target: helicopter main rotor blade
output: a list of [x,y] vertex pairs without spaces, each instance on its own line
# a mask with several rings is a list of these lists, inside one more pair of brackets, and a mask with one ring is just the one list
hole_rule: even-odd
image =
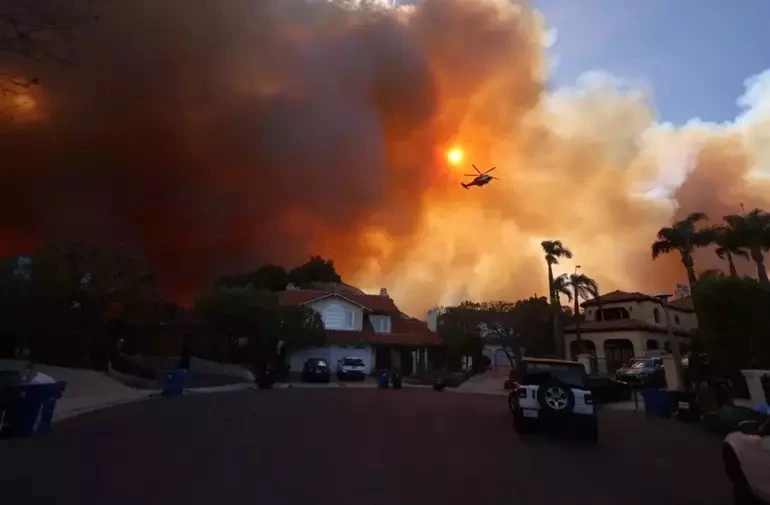
[[477,171],[479,175],[483,175],[480,171],[475,165],[476,164],[472,164],[473,168]]
[[496,169],[496,167],[493,167],[491,168],[482,174],[482,175],[487,174],[492,171]]

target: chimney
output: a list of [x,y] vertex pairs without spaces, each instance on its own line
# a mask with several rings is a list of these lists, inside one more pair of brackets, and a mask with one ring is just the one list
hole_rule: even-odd
[[286,287],[286,289],[287,291],[292,290],[299,290],[299,288],[296,284],[292,283],[288,283]]
[[389,295],[388,292],[386,288],[381,288],[380,292],[380,296],[384,297],[388,297],[389,299]]
[[437,327],[438,313],[437,309],[433,308],[435,309],[430,309],[427,313],[427,325],[429,330],[435,332],[437,331]]

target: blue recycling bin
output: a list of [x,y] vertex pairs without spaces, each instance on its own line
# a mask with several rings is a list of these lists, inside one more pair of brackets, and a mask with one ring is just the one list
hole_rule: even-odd
[[390,379],[390,375],[388,371],[386,370],[381,370],[378,379],[378,388],[382,389],[386,389],[389,388]]
[[645,413],[648,417],[663,418],[670,418],[675,410],[674,405],[674,396],[673,392],[665,389],[643,389],[642,394],[644,402]]
[[3,438],[18,437],[29,437],[50,431],[57,402],[62,396],[67,384],[66,382],[60,381],[55,383],[45,384],[32,384],[7,386],[0,390],[0,434]]
[[163,386],[162,395],[168,397],[175,397],[183,395],[188,371],[184,369],[180,369],[167,372]]

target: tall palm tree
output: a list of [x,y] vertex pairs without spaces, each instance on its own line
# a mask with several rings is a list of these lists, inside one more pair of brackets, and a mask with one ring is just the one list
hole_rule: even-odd
[[545,254],[545,258],[548,268],[548,275],[549,297],[552,308],[552,325],[553,339],[557,355],[561,356],[564,351],[564,339],[560,328],[561,310],[558,293],[554,288],[554,284],[553,265],[557,265],[560,258],[572,259],[572,252],[559,240],[549,241],[541,241],[541,246]]
[[556,240],[554,241],[542,241],[541,246],[545,254],[545,258],[548,268],[548,272],[549,294],[551,303],[558,303],[558,298],[557,294],[554,290],[554,286],[553,265],[558,264],[558,260],[561,258],[571,259],[573,255],[570,249],[564,246],[560,240]]
[[724,226],[714,227],[713,231],[716,245],[718,246],[715,252],[719,258],[727,261],[729,265],[729,269],[731,277],[739,277],[734,262],[734,256],[736,256],[748,259],[749,255],[744,249],[744,243],[738,230],[728,223]]
[[691,292],[693,292],[697,282],[692,254],[696,248],[710,245],[714,240],[714,232],[712,228],[697,229],[696,225],[701,221],[707,220],[707,216],[699,211],[687,216],[684,220],[676,222],[670,227],[664,227],[660,229],[657,235],[658,240],[653,243],[651,248],[653,260],[664,254],[676,251],[680,252],[682,262],[686,269]]
[[764,284],[770,283],[764,263],[764,252],[770,248],[770,213],[757,208],[749,212],[740,215],[736,214],[725,216],[724,219],[735,232],[741,242],[749,251],[751,259],[756,263],[758,279]]
[[562,293],[566,295],[569,300],[573,302],[574,306],[576,340],[579,351],[582,350],[580,309],[580,299],[585,301],[599,297],[599,287],[595,280],[584,274],[575,273],[573,274],[562,274],[554,280],[554,285],[563,289]]

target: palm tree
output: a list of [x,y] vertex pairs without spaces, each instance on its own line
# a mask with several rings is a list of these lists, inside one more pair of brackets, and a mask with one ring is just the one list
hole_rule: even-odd
[[675,250],[680,253],[682,262],[686,269],[691,291],[692,293],[697,283],[692,255],[696,248],[710,245],[714,240],[714,232],[712,228],[696,229],[697,223],[707,219],[706,214],[699,212],[695,212],[687,216],[684,220],[676,222],[670,227],[664,227],[660,229],[657,235],[658,240],[652,244],[652,256],[653,260],[663,254],[669,253]]
[[563,336],[560,330],[561,307],[559,301],[559,295],[555,288],[553,270],[553,265],[558,264],[559,258],[563,258],[572,259],[572,254],[571,250],[564,246],[560,240],[551,241],[541,241],[541,246],[545,254],[545,258],[548,268],[549,299],[553,309],[552,322],[553,339],[557,355],[561,356],[564,351],[564,343]]
[[554,280],[554,286],[559,287],[569,300],[574,303],[575,326],[576,340],[579,352],[582,350],[582,343],[580,329],[581,320],[579,311],[581,299],[585,301],[599,297],[599,287],[595,280],[586,275],[575,272],[572,274],[562,274]]
[[732,226],[727,221],[727,225],[715,227],[713,230],[715,241],[718,247],[715,252],[719,258],[727,261],[729,265],[729,269],[731,277],[739,277],[734,262],[734,256],[742,257],[748,259],[749,255],[744,249],[745,245],[737,229]]
[[760,209],[756,208],[748,213],[737,215],[737,214],[725,216],[724,220],[732,227],[742,243],[749,251],[751,259],[757,264],[757,274],[761,283],[766,284],[770,283],[766,269],[764,265],[764,253],[770,246],[770,214]]
[[571,250],[564,246],[561,241],[556,240],[554,241],[542,241],[541,246],[545,254],[545,258],[548,268],[548,272],[549,294],[551,303],[558,303],[558,298],[557,294],[554,290],[554,286],[553,265],[558,264],[559,257],[560,258],[572,259],[572,254]]

